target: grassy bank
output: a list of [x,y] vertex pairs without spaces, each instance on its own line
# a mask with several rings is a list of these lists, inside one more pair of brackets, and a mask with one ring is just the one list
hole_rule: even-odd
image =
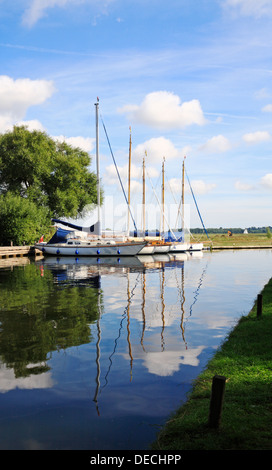
[[221,246],[225,246],[229,247],[233,246],[234,248],[238,246],[252,246],[256,247],[269,246],[272,248],[272,238],[268,238],[267,234],[263,233],[257,234],[247,234],[233,234],[231,237],[226,234],[209,234],[209,240],[205,234],[191,234],[191,242],[203,242],[205,246],[210,246],[210,245],[214,248]]
[[[272,340],[272,278],[262,291],[263,299],[263,312],[261,316],[257,316],[257,308],[256,303],[248,316],[242,317],[238,324],[232,331],[195,383],[187,401],[168,422],[151,448],[159,450],[272,450]],[[226,377],[226,381],[221,422],[217,431],[208,427],[208,420],[212,380],[214,375],[221,375]]]

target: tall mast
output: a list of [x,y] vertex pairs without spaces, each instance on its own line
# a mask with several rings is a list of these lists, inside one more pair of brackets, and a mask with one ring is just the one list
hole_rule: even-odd
[[164,199],[165,193],[165,180],[164,175],[165,171],[164,169],[165,157],[163,157],[162,168],[162,232],[164,233],[165,228],[164,223],[164,218],[165,220],[164,213],[164,209],[165,197]]
[[98,122],[99,100],[97,97],[97,102],[95,103],[96,111],[96,160],[97,180],[97,203],[98,223],[98,235],[101,236],[101,218],[100,197],[100,177],[99,156],[99,129]]
[[184,238],[184,201],[185,203],[184,196],[184,180],[185,170],[185,166],[184,162],[186,157],[185,156],[183,161],[182,168],[182,233]]
[[131,173],[131,126],[130,128],[130,132],[129,149],[129,158],[128,175],[128,207],[127,222],[127,226],[128,236],[129,234],[129,226],[130,212],[129,214],[130,208],[130,191]]
[[143,237],[145,234],[145,159],[146,153],[145,151],[145,156],[143,158]]

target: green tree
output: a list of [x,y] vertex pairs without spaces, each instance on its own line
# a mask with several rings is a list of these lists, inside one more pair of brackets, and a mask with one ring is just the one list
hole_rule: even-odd
[[39,239],[42,234],[46,235],[49,231],[50,223],[50,213],[47,207],[38,206],[30,200],[8,192],[5,194],[0,196],[0,245],[10,245],[11,241],[15,245],[19,246],[24,244],[33,244]]
[[96,190],[96,175],[89,170],[91,162],[90,155],[79,148],[74,148],[66,143],[60,143],[49,137],[46,133],[39,131],[29,131],[25,126],[15,126],[13,130],[0,136],[0,194],[11,192],[48,209],[53,217],[75,217],[82,212],[86,205],[96,203],[97,199]]

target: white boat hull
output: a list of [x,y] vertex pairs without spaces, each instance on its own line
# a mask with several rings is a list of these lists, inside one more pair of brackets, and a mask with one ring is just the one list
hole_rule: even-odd
[[145,246],[140,250],[139,255],[149,255],[154,253],[155,247],[151,245],[147,245]]
[[168,253],[170,248],[170,245],[165,245],[161,244],[163,245],[155,245],[155,249],[154,252],[155,254],[160,253]]
[[134,243],[108,244],[110,245],[102,244],[87,245],[82,244],[78,245],[70,245],[63,243],[65,244],[54,244],[36,245],[36,248],[42,251],[45,255],[64,256],[72,256],[76,257],[83,256],[93,256],[97,257],[102,256],[135,256],[145,247],[145,243]]
[[196,244],[192,243],[194,244],[189,245],[188,251],[202,251],[203,249],[203,243],[194,243]]
[[189,250],[190,245],[186,243],[174,242],[170,247],[170,252],[185,252]]

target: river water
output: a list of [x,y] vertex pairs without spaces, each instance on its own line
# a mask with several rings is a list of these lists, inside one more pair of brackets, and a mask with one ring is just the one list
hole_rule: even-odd
[[167,257],[100,260],[49,258],[37,261],[22,260],[22,265],[0,264],[0,449],[123,450],[147,450],[160,428],[175,410],[184,402],[192,384],[239,318],[249,312],[259,292],[272,276],[272,250],[238,250],[199,253],[192,256],[182,254],[171,260]]

